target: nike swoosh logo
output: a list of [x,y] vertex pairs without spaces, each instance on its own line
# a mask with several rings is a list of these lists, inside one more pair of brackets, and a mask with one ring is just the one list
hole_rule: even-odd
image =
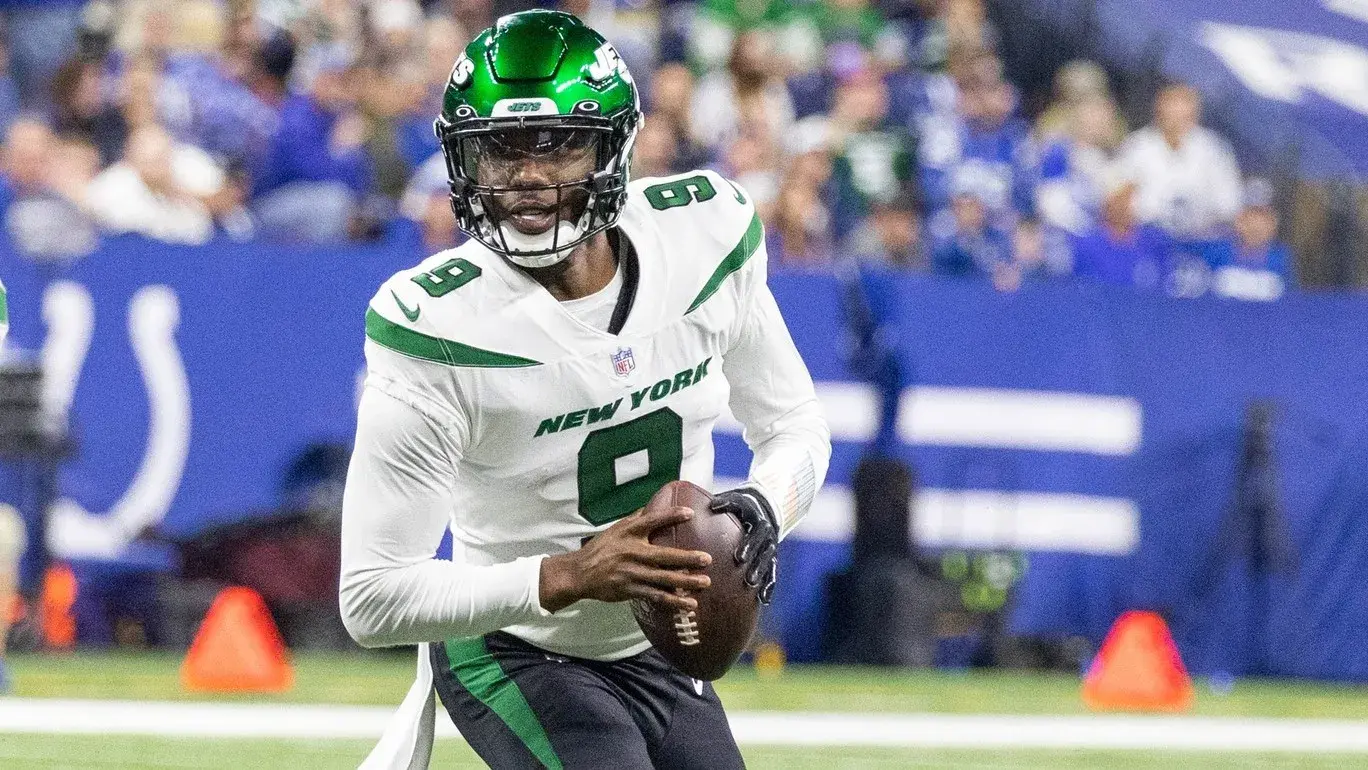
[[392,296],[406,318],[410,322],[416,322],[421,314],[421,306],[410,310],[402,301],[393,290],[391,292]]

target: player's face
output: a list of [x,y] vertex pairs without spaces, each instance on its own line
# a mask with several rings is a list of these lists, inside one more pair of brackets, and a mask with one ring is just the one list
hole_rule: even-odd
[[583,214],[589,198],[588,180],[596,169],[600,137],[596,132],[562,129],[517,129],[469,139],[466,151],[469,166],[466,171],[478,185],[494,188],[498,191],[484,194],[484,206],[495,223],[507,222],[525,235],[539,235],[550,231],[559,221],[574,222]]

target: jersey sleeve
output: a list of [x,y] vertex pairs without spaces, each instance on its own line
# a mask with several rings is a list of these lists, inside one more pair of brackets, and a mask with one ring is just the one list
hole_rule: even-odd
[[[738,312],[722,367],[731,389],[730,408],[743,427],[743,438],[754,454],[746,485],[759,491],[770,503],[778,519],[781,538],[794,529],[809,510],[826,474],[830,456],[830,432],[810,375],[795,346],[767,283],[767,256],[758,219],[753,219],[755,226],[749,255],[736,271],[734,290],[738,293]],[[740,197],[746,195],[740,188],[732,186]]]
[[412,402],[397,398],[385,389],[368,383],[361,398],[356,439],[344,493],[342,537],[341,614],[348,631],[363,646],[371,647],[426,642],[485,633],[549,614],[541,607],[539,593],[541,556],[481,567],[433,558],[450,518],[457,459],[461,451],[462,435],[438,424]]
[[470,406],[464,402],[452,370],[426,351],[422,326],[406,322],[404,309],[418,304],[386,284],[367,311],[367,372],[359,407],[357,433],[344,491],[340,599],[343,621],[355,640],[368,647],[415,643],[478,635],[549,614],[539,604],[540,556],[489,566],[433,559],[453,511],[457,468],[470,438]]

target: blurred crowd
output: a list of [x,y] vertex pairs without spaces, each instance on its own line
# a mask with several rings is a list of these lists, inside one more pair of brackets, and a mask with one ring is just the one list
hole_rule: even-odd
[[[1205,294],[1272,300],[1293,287],[1290,252],[1280,241],[1273,188],[1243,175],[1227,142],[1203,125],[1201,96],[1180,82],[1159,89],[1148,125],[1125,125],[1107,71],[1085,60],[1061,67],[1045,110],[1028,116],[995,50],[998,37],[984,0],[568,0],[558,4],[607,35],[636,75],[646,115],[632,159],[635,178],[712,167],[747,187],[761,211],[774,263],[797,269],[822,269],[843,258],[942,275],[978,276],[1007,292],[1029,282],[1077,276],[1181,296]],[[500,15],[531,5],[483,0],[0,0],[0,125],[0,207],[11,246],[32,259],[70,260],[92,252],[101,237],[129,233],[185,245],[221,238],[318,243],[396,238],[432,251],[460,242],[447,201],[446,173],[431,127],[452,64],[470,38]]]

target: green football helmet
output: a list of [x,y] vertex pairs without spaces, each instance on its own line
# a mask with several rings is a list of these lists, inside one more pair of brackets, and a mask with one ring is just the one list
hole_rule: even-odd
[[447,163],[453,209],[459,226],[466,234],[518,265],[531,268],[547,267],[563,260],[574,247],[615,224],[626,200],[630,157],[641,115],[637,89],[626,67],[611,44],[572,15],[555,11],[531,10],[502,17],[472,41],[454,65],[435,127]]

